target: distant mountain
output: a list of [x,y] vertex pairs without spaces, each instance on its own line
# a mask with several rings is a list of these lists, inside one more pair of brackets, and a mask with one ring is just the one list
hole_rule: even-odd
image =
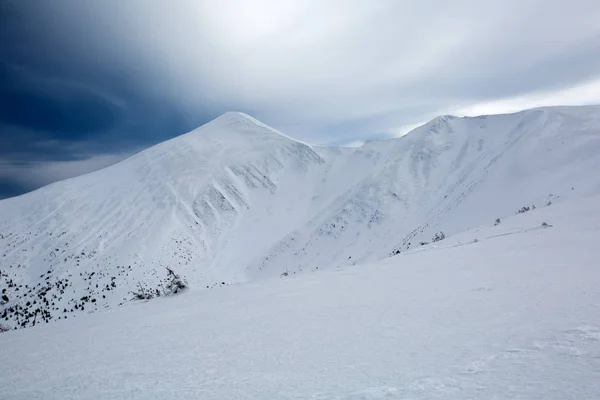
[[209,288],[257,279],[382,259],[431,240],[438,231],[450,235],[514,214],[523,207],[543,207],[552,202],[600,193],[600,106],[533,109],[513,114],[469,118],[439,117],[399,139],[373,141],[356,148],[319,147],[301,143],[242,113],[229,112],[191,132],[155,146],[105,169],[53,184],[21,196],[0,201],[0,287],[8,300],[0,308],[11,325],[29,326],[40,321],[69,317],[85,312],[117,306],[129,300],[138,283],[156,288],[169,266],[185,277],[193,288]]

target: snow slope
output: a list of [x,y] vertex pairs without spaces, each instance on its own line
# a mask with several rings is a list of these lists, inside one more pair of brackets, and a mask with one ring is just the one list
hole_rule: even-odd
[[10,326],[23,326],[112,307],[128,302],[138,282],[155,288],[164,276],[167,264],[186,277],[194,288],[211,288],[306,271],[375,261],[415,247],[441,230],[448,236],[513,214],[522,207],[587,197],[600,193],[600,178],[595,173],[600,167],[600,106],[526,110],[515,114],[472,118],[440,117],[399,139],[369,142],[358,148],[332,148],[311,146],[292,139],[244,114],[230,112],[191,132],[158,145],[103,170],[47,186],[31,193],[0,202],[0,287],[7,290],[6,321]]
[[600,273],[598,244],[600,237],[600,196],[568,201],[506,218],[497,227],[490,223],[375,263],[279,277],[209,291],[194,289],[184,295],[131,304],[109,311],[0,335],[0,397],[7,400],[34,399],[281,399],[325,400],[416,399],[596,399],[600,391]]

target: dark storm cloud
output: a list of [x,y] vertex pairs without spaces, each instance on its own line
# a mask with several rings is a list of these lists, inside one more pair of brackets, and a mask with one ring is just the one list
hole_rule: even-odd
[[134,53],[124,54],[118,40],[101,24],[94,24],[93,9],[69,0],[58,2],[37,2],[25,0],[19,2],[3,1],[0,5],[0,77],[0,198],[22,193],[59,179],[63,179],[103,167],[148,146],[187,131],[215,116],[216,112],[205,106],[192,116],[182,110],[176,102],[162,96],[148,80],[157,76],[150,66]]
[[112,103],[92,92],[60,83],[47,82],[44,86],[15,71],[10,71],[8,66],[2,66],[0,70],[0,101],[3,105],[0,109],[0,123],[6,125],[39,132],[48,132],[58,139],[70,139],[111,130],[119,121],[122,117],[122,111]]

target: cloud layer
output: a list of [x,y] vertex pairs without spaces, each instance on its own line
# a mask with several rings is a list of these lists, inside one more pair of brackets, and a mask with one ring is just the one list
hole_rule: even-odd
[[186,3],[174,8],[161,1],[153,2],[151,7],[140,7],[140,3],[128,2],[107,12],[107,16],[117,13],[128,23],[120,24],[120,37],[133,37],[131,48],[144,49],[144,57],[170,76],[161,89],[191,106],[208,101],[248,110],[280,125],[289,125],[295,134],[318,140],[323,135],[344,135],[334,128],[358,123],[356,134],[369,134],[369,125],[380,131],[418,122],[449,109],[545,91],[559,91],[600,77],[600,6],[594,0],[576,0],[568,3],[556,0],[511,0],[500,2],[461,0],[455,2],[382,0],[377,2],[352,1],[259,1],[230,0],[217,2]]

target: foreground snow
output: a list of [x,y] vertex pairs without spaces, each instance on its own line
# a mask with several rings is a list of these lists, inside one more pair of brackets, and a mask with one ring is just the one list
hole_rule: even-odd
[[[600,198],[589,198],[543,208],[503,220],[501,225],[478,228],[373,264],[304,273],[211,290],[192,291],[177,297],[165,298],[0,335],[0,398],[7,399],[312,399],[593,399],[600,394],[600,267],[598,263],[600,236]],[[552,225],[543,229],[542,221]]]

